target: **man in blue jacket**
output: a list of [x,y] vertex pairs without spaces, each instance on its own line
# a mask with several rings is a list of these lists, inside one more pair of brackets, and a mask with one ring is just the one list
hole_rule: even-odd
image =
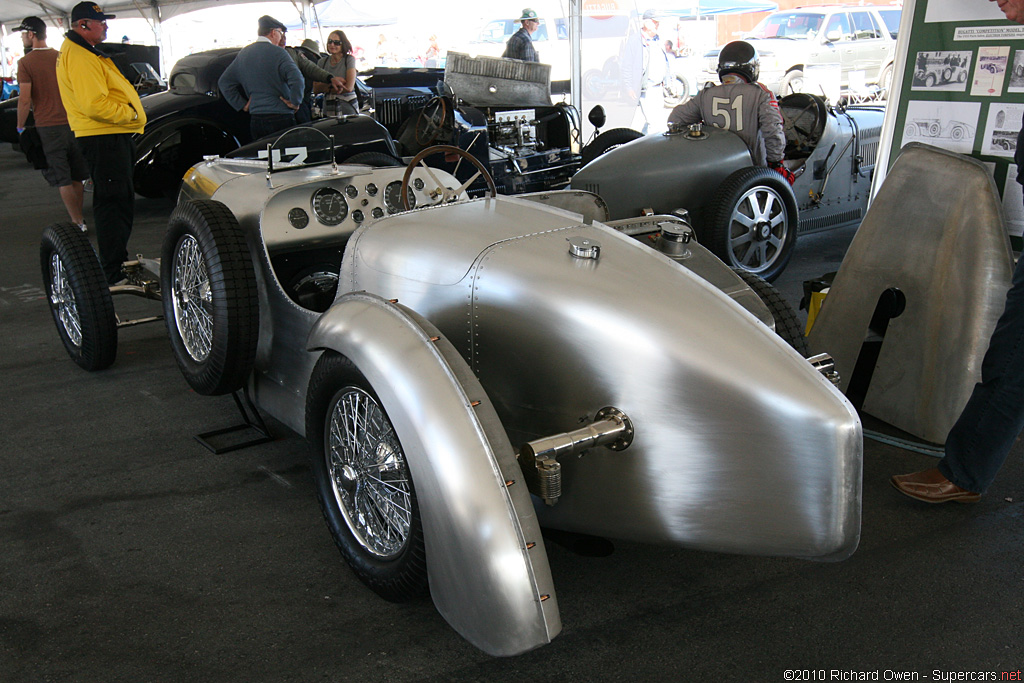
[[250,115],[250,130],[254,140],[295,125],[295,113],[302,101],[304,85],[302,74],[292,58],[279,44],[286,28],[281,22],[265,14],[259,19],[258,36],[256,41],[241,50],[219,79],[220,92],[235,110],[247,110]]

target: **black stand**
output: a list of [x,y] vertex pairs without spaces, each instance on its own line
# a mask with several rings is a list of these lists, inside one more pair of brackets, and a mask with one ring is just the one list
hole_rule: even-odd
[[[232,396],[244,422],[238,425],[211,431],[195,435],[195,439],[208,450],[217,455],[270,442],[274,439],[256,407],[252,402],[247,388],[243,388],[240,396],[238,391],[232,392]],[[212,444],[208,439],[228,434],[232,434],[245,431],[246,429],[255,432],[256,436],[245,440],[218,447]]]

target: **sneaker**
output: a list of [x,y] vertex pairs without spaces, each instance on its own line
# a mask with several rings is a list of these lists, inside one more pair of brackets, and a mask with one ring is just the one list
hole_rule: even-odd
[[83,233],[87,233],[88,229],[85,223],[81,223],[77,224],[77,226]]

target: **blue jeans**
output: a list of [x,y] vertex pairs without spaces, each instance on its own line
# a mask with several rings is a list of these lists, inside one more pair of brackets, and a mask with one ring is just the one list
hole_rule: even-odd
[[982,363],[982,381],[976,385],[968,402],[948,435],[945,448],[946,455],[937,466],[945,477],[960,487],[974,492],[983,493],[993,481],[1018,436],[1024,428],[1024,256],[1017,263],[1004,310],[997,323]]

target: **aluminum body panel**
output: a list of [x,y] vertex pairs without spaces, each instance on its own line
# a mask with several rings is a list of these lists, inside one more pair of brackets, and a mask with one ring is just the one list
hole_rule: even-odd
[[471,57],[467,54],[448,51],[444,77],[444,81],[460,99],[471,105],[480,107],[508,105],[523,106],[551,106],[550,87],[551,65],[484,56]]
[[[842,395],[772,331],[718,289],[670,259],[601,224],[585,225],[568,214],[509,197],[399,215],[358,233],[349,244],[342,267],[342,287],[397,298],[435,323],[472,365],[514,443],[572,429],[606,405],[627,413],[636,428],[635,442],[623,453],[594,448],[581,458],[564,461],[563,497],[556,506],[538,511],[544,525],[607,536],[731,552],[843,558],[855,549],[859,535],[862,443],[859,418]],[[423,256],[427,240],[461,245],[467,275],[457,284],[419,277],[411,260]],[[602,245],[598,259],[580,259],[569,254],[567,239],[585,237]],[[476,248],[480,256],[469,263],[468,255]]]
[[611,220],[636,216],[649,209],[656,213],[667,214],[679,208],[691,209],[705,205],[714,191],[732,172],[751,165],[750,153],[741,139],[733,133],[709,126],[704,128],[705,138],[694,139],[684,134],[663,134],[646,136],[623,145],[593,160],[573,176],[570,188],[595,192],[608,204]]
[[454,629],[477,647],[492,655],[515,655],[547,643],[561,630],[558,608],[540,528],[513,451],[483,388],[454,348],[426,320],[399,306],[363,292],[340,296],[333,307],[318,320],[309,337],[310,348],[331,348],[352,360],[378,394],[397,433],[413,477],[422,522],[431,595],[438,610]]
[[827,351],[833,356],[846,391],[880,296],[888,288],[898,288],[906,298],[906,311],[889,321],[863,406],[868,413],[927,441],[942,444],[980,377],[981,363],[1012,278],[1013,264],[999,196],[990,172],[979,161],[920,143],[910,143],[905,148],[885,180],[847,253],[807,340],[812,352]]

